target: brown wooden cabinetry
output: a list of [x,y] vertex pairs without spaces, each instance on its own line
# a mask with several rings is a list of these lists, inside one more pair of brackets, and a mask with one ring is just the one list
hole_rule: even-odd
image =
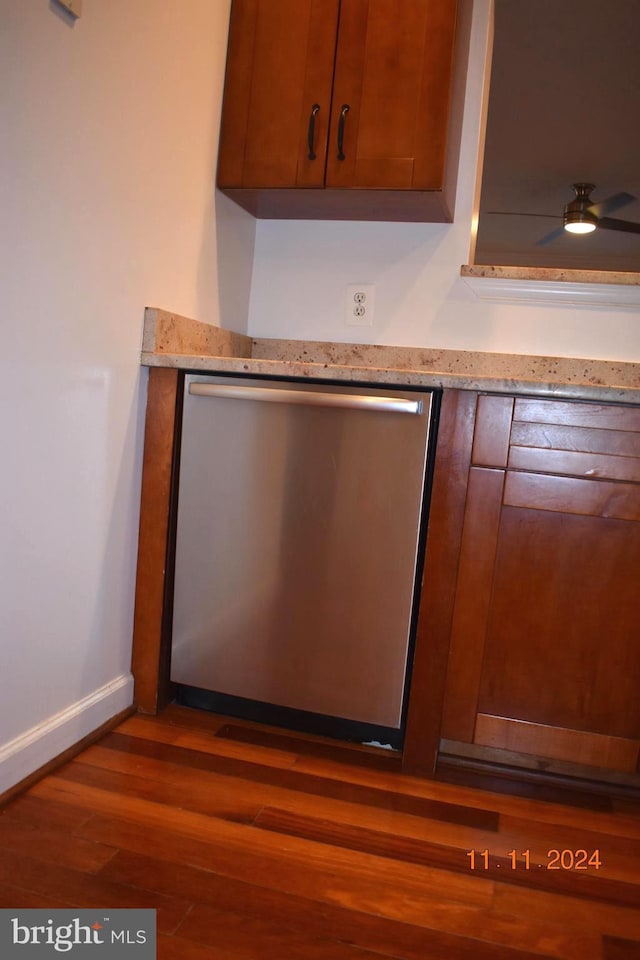
[[[640,407],[481,395],[476,403],[473,432],[467,428],[466,453],[467,488],[459,531],[459,554],[447,624],[449,646],[440,747],[444,753],[509,762],[509,757],[529,757],[538,770],[570,764],[635,775],[640,766]],[[429,562],[436,562],[439,548],[434,543]]]
[[270,217],[313,217],[330,219],[451,220],[450,198],[445,195],[446,156],[457,0],[233,0],[231,18],[217,185],[253,214]]

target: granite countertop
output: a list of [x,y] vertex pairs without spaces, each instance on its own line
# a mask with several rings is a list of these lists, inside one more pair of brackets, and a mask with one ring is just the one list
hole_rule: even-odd
[[541,281],[586,284],[595,284],[608,287],[615,286],[640,286],[640,273],[625,271],[610,271],[577,269],[558,267],[518,267],[497,265],[475,264],[466,264],[461,267],[461,277],[492,278],[515,280]]
[[613,402],[640,403],[640,363],[546,357],[450,350],[272,339],[254,339],[156,308],[146,308],[141,360],[144,366],[169,367],[194,371],[369,383],[451,388]]

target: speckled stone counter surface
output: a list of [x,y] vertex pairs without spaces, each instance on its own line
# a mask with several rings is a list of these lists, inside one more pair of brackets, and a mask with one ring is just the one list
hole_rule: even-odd
[[592,270],[552,267],[517,267],[476,264],[461,266],[461,276],[542,281],[553,281],[569,283],[592,283],[611,285],[640,286],[640,273],[634,272]]
[[640,363],[603,361],[419,348],[271,339],[253,339],[155,308],[146,308],[141,363],[146,366],[170,367],[194,371],[384,384],[451,388],[613,402],[640,403]]

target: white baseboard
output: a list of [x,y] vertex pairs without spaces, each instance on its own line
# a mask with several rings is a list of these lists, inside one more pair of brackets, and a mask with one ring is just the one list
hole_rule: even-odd
[[0,747],[0,795],[88,735],[133,703],[133,678],[131,674],[123,674],[69,707]]

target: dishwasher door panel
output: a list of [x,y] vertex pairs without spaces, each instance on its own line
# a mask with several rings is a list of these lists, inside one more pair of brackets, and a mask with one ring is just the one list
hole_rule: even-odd
[[[421,401],[419,414],[191,395],[190,383],[239,384],[235,379],[192,375],[186,378],[178,504],[171,678],[177,683],[275,705],[399,729],[411,625],[432,394],[291,383],[277,384],[278,389],[344,396],[389,396]],[[251,381],[255,388],[265,387],[264,381]]]

